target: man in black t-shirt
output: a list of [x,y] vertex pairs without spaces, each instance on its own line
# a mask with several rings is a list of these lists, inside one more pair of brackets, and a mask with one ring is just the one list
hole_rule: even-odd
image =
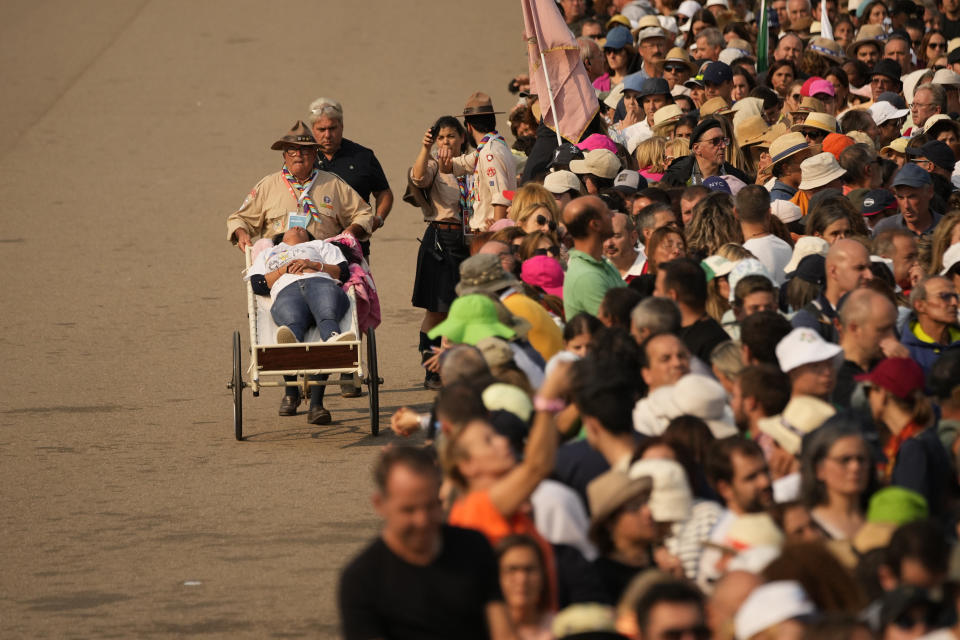
[[376,491],[373,504],[385,522],[380,537],[359,554],[344,570],[341,576],[338,595],[343,637],[348,640],[399,639],[494,638],[513,637],[500,590],[496,561],[486,538],[478,532],[443,525],[441,505],[438,495],[441,478],[432,456],[427,450],[413,447],[395,447],[383,453],[375,469]]
[[673,299],[681,313],[681,329],[678,336],[692,353],[705,363],[710,363],[712,349],[720,343],[730,339],[725,330],[712,318],[706,313],[705,306],[707,297],[706,274],[697,262],[688,258],[679,258],[674,260],[658,265],[654,296]]

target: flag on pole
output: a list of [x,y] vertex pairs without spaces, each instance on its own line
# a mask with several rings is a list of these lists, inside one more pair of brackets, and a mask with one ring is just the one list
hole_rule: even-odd
[[821,8],[820,22],[821,26],[820,36],[829,40],[833,40],[834,38],[832,28],[827,11],[827,4],[826,0],[821,0],[820,4]]
[[537,94],[544,123],[564,138],[574,143],[578,142],[591,121],[598,112],[599,106],[595,91],[580,57],[579,45],[566,24],[555,0],[521,0],[528,53],[529,71],[532,92]]
[[767,0],[762,0],[760,11],[760,21],[758,30],[757,45],[757,72],[762,73],[767,71],[769,63],[769,15],[768,11]]

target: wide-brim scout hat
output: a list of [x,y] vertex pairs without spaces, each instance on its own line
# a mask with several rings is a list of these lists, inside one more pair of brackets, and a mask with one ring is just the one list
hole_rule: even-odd
[[460,280],[455,288],[458,295],[467,295],[479,293],[495,293],[510,286],[518,285],[516,278],[511,274],[505,272],[498,256],[493,254],[478,254],[463,261],[460,266]]
[[490,96],[482,92],[474,92],[468,99],[464,107],[461,117],[492,114],[503,114],[504,112],[494,110]]
[[809,148],[809,144],[802,133],[797,132],[784,135],[776,139],[771,145],[769,151],[771,158],[771,166]]
[[883,27],[879,25],[868,24],[861,27],[854,42],[847,47],[847,55],[851,58],[856,58],[856,52],[860,46],[867,44],[874,46],[882,57],[883,53],[885,34]]
[[310,147],[317,147],[319,146],[310,129],[304,122],[298,120],[284,136],[276,141],[271,146],[271,150],[281,150],[289,146]]

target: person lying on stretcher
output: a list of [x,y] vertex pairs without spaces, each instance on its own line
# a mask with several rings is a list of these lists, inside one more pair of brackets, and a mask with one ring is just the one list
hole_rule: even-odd
[[[256,257],[247,274],[255,294],[272,297],[271,316],[277,325],[276,340],[280,344],[302,342],[310,326],[316,326],[324,342],[356,340],[357,336],[352,332],[338,333],[340,321],[349,309],[350,303],[341,286],[349,276],[348,263],[340,249],[334,244],[316,239],[303,227],[292,227],[284,233],[273,238],[275,246],[264,250]],[[316,426],[332,422],[331,414],[323,405],[325,386],[310,387],[310,405],[307,420]],[[279,411],[280,416],[295,416],[301,400],[299,387],[291,385],[286,387]],[[327,379],[326,373],[311,376],[312,380],[323,381]],[[288,383],[296,380],[295,376],[283,376]]]
[[276,340],[279,344],[301,342],[310,326],[316,326],[323,341],[357,340],[352,332],[339,334],[340,321],[349,309],[349,300],[341,286],[349,277],[348,263],[340,249],[335,244],[315,239],[304,227],[293,227],[274,238],[274,246],[261,252],[255,259],[248,273],[254,293],[272,296],[271,315],[278,326]]

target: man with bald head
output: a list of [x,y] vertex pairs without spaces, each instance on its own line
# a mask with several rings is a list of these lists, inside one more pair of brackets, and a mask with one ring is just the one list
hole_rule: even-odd
[[834,324],[840,299],[872,278],[870,267],[870,257],[866,248],[858,240],[844,239],[836,242],[831,248],[826,258],[826,283],[818,297],[805,307],[797,312],[791,321],[794,328],[807,327],[819,332],[825,339],[834,342],[838,341]]
[[504,271],[513,275],[519,277],[520,268],[520,264],[510,247],[505,243],[491,240],[485,243],[477,253],[480,254],[489,254],[498,256]]
[[884,357],[909,357],[909,353],[897,340],[895,329],[898,314],[895,305],[885,296],[871,289],[863,288],[851,292],[840,309],[840,321],[839,342],[844,354],[844,361],[838,373],[837,382],[832,399],[835,404],[844,407],[849,407],[856,384],[854,377],[870,371],[877,362]]
[[603,257],[604,242],[613,235],[612,214],[604,201],[595,196],[583,196],[568,203],[563,211],[563,221],[574,243],[574,248],[569,253],[568,268],[564,279],[563,292],[565,316],[571,318],[582,310],[596,317],[604,296],[609,289],[626,285],[617,269]]
[[651,336],[641,346],[641,375],[650,392],[660,387],[676,384],[679,379],[691,372],[691,355],[685,344],[675,335],[667,333]]
[[786,60],[798,65],[803,51],[803,41],[796,35],[791,33],[783,36],[779,41],[774,51],[773,56],[776,61],[781,61]]

